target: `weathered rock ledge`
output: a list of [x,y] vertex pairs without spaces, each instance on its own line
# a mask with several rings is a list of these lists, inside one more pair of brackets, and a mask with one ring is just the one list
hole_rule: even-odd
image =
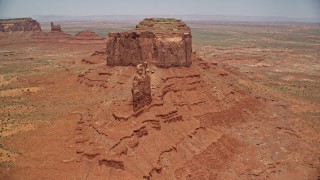
[[116,33],[110,33],[108,34],[106,50],[107,56],[107,65],[112,66],[134,66],[141,63],[146,62],[150,63],[162,68],[188,66],[192,64],[191,56],[192,52],[192,37],[190,28],[185,23],[180,20],[175,19],[153,18],[145,19],[138,24],[135,29],[126,32]]

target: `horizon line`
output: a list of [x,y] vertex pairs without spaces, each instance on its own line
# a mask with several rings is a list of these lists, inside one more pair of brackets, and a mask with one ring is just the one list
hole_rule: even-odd
[[[137,17],[144,16],[158,18],[168,17],[175,18],[174,16],[181,17],[181,16],[190,17],[190,19],[199,17],[200,18],[202,17],[202,19],[197,19],[199,21],[217,20],[220,21],[257,21],[262,20],[260,21],[275,22],[299,22],[316,23],[320,23],[320,19],[319,18],[307,17],[296,17],[274,16],[261,16],[239,15],[232,15],[210,14],[124,14],[118,15],[112,14],[108,14],[86,15],[60,15],[49,14],[45,15],[37,15],[14,17],[0,17],[0,19],[24,18],[32,17],[35,18],[55,18],[53,17],[62,18],[66,18],[66,20],[69,18],[79,18],[100,17]],[[216,17],[216,19],[211,19],[208,17]],[[126,19],[121,19],[124,20],[130,20],[130,18]],[[186,21],[188,21],[187,18]],[[221,19],[218,18],[223,18]]]

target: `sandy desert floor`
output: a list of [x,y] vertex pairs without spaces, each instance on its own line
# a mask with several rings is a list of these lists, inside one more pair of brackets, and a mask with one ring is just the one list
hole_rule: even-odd
[[[187,22],[192,28],[195,55],[191,68],[179,68],[161,69],[151,66],[152,91],[153,103],[139,113],[132,112],[131,89],[132,79],[135,73],[135,67],[106,67],[104,54],[105,40],[99,40],[89,43],[85,41],[55,40],[34,39],[30,33],[0,33],[0,135],[0,179],[212,179],[319,179],[320,171],[320,24],[301,23],[242,23],[220,22]],[[99,29],[123,30],[131,25],[89,25],[76,23],[66,27],[66,31],[71,32],[94,26]]]

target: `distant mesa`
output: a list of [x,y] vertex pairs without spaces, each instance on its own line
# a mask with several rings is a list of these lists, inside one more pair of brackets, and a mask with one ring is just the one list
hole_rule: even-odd
[[136,28],[130,31],[118,33],[109,33],[107,39],[106,54],[107,52],[107,65],[112,66],[135,66],[146,61],[149,64],[153,64],[160,68],[177,67],[189,67],[192,63],[191,57],[192,53],[192,39],[191,30],[183,21],[170,18],[148,18],[140,22],[136,27]]
[[71,40],[72,38],[72,36],[71,35],[64,32],[59,24],[55,25],[51,21],[51,31],[47,33],[43,32],[34,34],[33,38],[38,39],[58,40]]
[[[96,43],[101,41],[101,43],[105,42],[106,38],[98,35],[94,31],[86,30],[80,32],[75,35],[69,34],[63,31],[63,27],[60,25],[53,22],[50,23],[50,31],[48,32],[42,31],[40,23],[35,20],[28,17],[26,18],[1,19],[0,20],[0,29],[1,37],[8,39],[28,39],[46,41],[68,41],[78,43],[90,42],[91,43]],[[7,32],[20,32],[18,33],[5,33]],[[78,41],[72,41],[74,40],[80,40]],[[105,50],[104,53],[105,55]]]
[[19,31],[17,32],[32,31],[42,31],[41,28],[40,24],[35,20],[34,20],[31,18],[16,18],[14,19],[0,19],[0,32],[14,32]]
[[51,22],[51,32],[62,32],[61,26],[59,24],[55,25],[54,26],[53,22]]
[[94,32],[89,30],[84,30],[86,31],[82,31],[78,33],[74,36],[75,39],[82,40],[102,40],[106,38],[100,36]]

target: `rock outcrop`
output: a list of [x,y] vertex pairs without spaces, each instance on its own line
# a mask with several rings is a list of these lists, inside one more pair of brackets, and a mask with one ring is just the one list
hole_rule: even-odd
[[137,73],[134,78],[133,81],[132,91],[133,101],[133,110],[136,111],[144,107],[145,106],[150,104],[152,100],[151,95],[151,91],[150,76],[148,75],[147,64],[148,63],[143,63],[145,64],[138,64],[136,68],[137,68]]
[[99,50],[98,50],[94,52],[89,56],[82,59],[82,62],[86,64],[95,64],[104,63],[106,60],[106,51],[104,47],[103,49]]
[[86,31],[82,31],[78,33],[74,36],[75,39],[80,40],[102,40],[106,38],[102,37],[101,37],[94,32],[89,30],[84,30]]
[[33,37],[33,38],[38,39],[55,40],[71,40],[74,38],[69,34],[64,32],[59,24],[55,25],[51,21],[51,31],[47,33],[43,32],[34,34]]
[[59,24],[55,25],[54,26],[53,22],[51,22],[51,32],[62,32],[61,26]]
[[154,64],[158,67],[166,68],[171,67],[179,67],[183,66],[187,67],[192,64],[191,56],[192,52],[192,37],[190,28],[185,23],[180,20],[175,19],[153,18],[145,19],[138,24],[134,30],[118,33],[109,33],[108,36],[106,49],[107,53],[107,65],[112,66],[134,66],[141,63],[146,62]]
[[0,19],[0,32],[6,32],[23,31],[41,31],[41,27],[39,23],[31,18],[16,18],[14,19]]

